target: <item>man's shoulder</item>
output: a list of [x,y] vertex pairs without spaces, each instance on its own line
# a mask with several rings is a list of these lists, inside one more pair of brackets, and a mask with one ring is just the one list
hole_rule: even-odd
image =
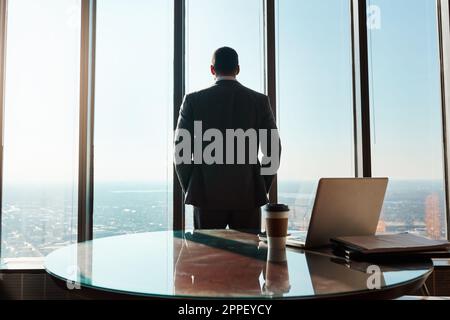
[[206,88],[194,91],[191,92],[186,94],[185,97],[186,99],[190,99],[194,98],[198,96],[201,96],[210,92],[213,90],[214,86],[211,86]]
[[268,96],[264,94],[252,89],[242,85],[240,86],[250,95],[252,95],[259,99],[260,99],[264,100],[268,98]]

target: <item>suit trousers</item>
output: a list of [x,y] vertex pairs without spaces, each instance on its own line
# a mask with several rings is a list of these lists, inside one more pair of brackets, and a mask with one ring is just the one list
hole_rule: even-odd
[[257,208],[248,210],[235,210],[205,209],[194,207],[194,228],[198,230],[202,229],[206,230],[217,229],[226,229],[227,226],[232,229],[244,232],[253,233],[257,234],[261,232],[261,209]]

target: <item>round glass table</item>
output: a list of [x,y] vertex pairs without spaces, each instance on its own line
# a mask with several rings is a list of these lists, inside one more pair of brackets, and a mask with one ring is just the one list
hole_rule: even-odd
[[48,273],[60,280],[65,282],[68,288],[88,288],[118,294],[163,298],[196,298],[307,299],[368,296],[387,298],[396,298],[421,287],[433,269],[432,262],[427,260],[420,262],[383,265],[374,265],[370,263],[349,261],[325,251],[317,252],[287,248],[286,250],[269,251],[266,245],[258,240],[257,236],[230,230],[182,232],[158,232],[109,237],[72,245],[57,250],[46,257],[45,266]]

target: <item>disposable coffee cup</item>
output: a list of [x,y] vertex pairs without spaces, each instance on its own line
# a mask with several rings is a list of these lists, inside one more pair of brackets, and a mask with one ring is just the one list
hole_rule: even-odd
[[266,224],[266,228],[267,240],[269,249],[281,249],[286,247],[286,240],[288,228],[289,208],[287,205],[281,204],[269,204],[265,206]]

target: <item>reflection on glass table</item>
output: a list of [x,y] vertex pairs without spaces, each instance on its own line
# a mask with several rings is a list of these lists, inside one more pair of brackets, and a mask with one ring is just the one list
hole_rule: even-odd
[[370,285],[373,274],[368,271],[371,264],[351,262],[324,252],[307,252],[290,248],[280,251],[269,251],[267,246],[258,240],[257,236],[229,230],[193,232],[160,232],[129,235],[98,239],[60,249],[47,256],[45,266],[50,274],[72,286],[78,284],[84,287],[115,293],[154,297],[223,298],[255,298],[259,299],[290,298],[302,299],[383,294],[392,298],[406,294],[406,290],[420,288],[433,269],[431,261],[379,266],[381,272],[378,279],[379,289],[372,289]]

